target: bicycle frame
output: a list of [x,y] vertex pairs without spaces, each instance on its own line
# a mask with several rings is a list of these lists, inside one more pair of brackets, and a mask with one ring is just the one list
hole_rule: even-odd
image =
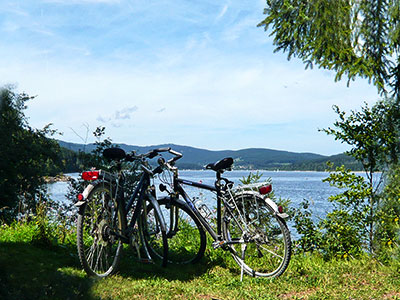
[[[160,207],[156,198],[152,193],[147,190],[150,185],[150,176],[148,170],[144,169],[138,184],[135,190],[131,196],[129,200],[124,209],[125,218],[127,217],[128,213],[132,208],[134,203],[136,203],[134,211],[129,223],[129,224],[125,229],[127,232],[134,227],[136,223],[140,216],[145,198],[149,200],[153,207],[161,218],[161,225],[160,223],[161,231],[166,231],[166,227],[165,223]],[[121,197],[123,205],[124,203],[123,199],[125,198]]]
[[[130,229],[133,229],[140,216],[142,209],[144,199],[148,199],[161,218],[161,222],[160,226],[162,231],[166,231],[166,227],[165,222],[155,195],[153,195],[147,190],[150,185],[150,177],[151,171],[150,171],[143,167],[143,172],[136,188],[127,204],[124,202],[124,190],[121,188],[123,184],[123,178],[122,173],[119,172],[118,179],[106,172],[101,171],[99,181],[104,179],[116,183],[116,199],[117,205],[122,205],[124,210],[125,226],[122,230],[121,234],[114,232],[124,243],[129,243],[129,235],[131,234]],[[90,192],[97,183],[97,180],[87,186],[85,190],[82,194],[84,199],[75,204],[75,206],[79,207],[87,201],[87,197]],[[133,214],[128,225],[127,215],[132,208],[135,202],[136,205]],[[115,213],[114,218],[118,217]]]
[[[227,241],[222,238],[222,205],[224,202],[224,207],[231,216],[233,214],[232,210],[229,205],[225,205],[224,200],[223,189],[221,184],[221,180],[227,183],[231,183],[228,179],[221,177],[221,173],[217,172],[216,177],[215,186],[208,185],[184,179],[177,177],[179,176],[174,175],[173,183],[174,187],[175,195],[177,196],[181,195],[186,203],[196,216],[199,220],[205,230],[210,234],[214,241],[213,247],[217,248],[223,245],[227,245],[241,243],[241,241],[236,239]],[[200,189],[206,190],[217,193],[217,218],[216,216],[217,224],[217,232],[213,229],[209,223],[201,214],[190,199],[190,198],[184,190],[183,185],[188,185]],[[276,206],[271,199],[264,199],[268,204]],[[171,214],[170,222],[172,223],[174,219],[172,209]],[[176,220],[174,226],[170,226],[171,229],[177,226]],[[240,227],[242,225],[235,220],[236,224]],[[279,216],[278,212],[276,207],[276,212]],[[171,230],[174,231],[175,229]]]
[[[223,198],[220,181],[225,179],[220,177],[220,173],[217,173],[217,179],[214,186],[204,184],[180,178],[174,176],[174,191],[179,195],[181,195],[187,204],[196,216],[200,221],[202,225],[215,241],[222,241],[222,236],[221,232],[222,230],[222,206]],[[181,185],[189,185],[201,189],[206,190],[217,193],[217,232],[213,229],[207,220],[202,216],[189,197]]]
[[[221,206],[220,191],[215,187],[179,178],[176,178],[174,183],[175,189],[183,198],[193,212],[200,221],[205,229],[207,230],[214,240],[221,240],[221,218],[222,220]],[[217,233],[214,230],[200,213],[195,206],[183,188],[181,184],[193,186],[197,188],[215,192],[217,193]]]

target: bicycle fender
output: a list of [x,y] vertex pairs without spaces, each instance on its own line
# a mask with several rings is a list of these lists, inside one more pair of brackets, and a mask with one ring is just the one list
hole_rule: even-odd
[[264,197],[264,201],[274,210],[275,214],[276,215],[283,219],[285,219],[289,217],[290,216],[286,213],[280,213],[278,209],[278,205],[271,199],[266,197],[265,199]]
[[285,219],[289,217],[290,216],[286,213],[280,213],[278,209],[278,205],[271,199],[267,197],[262,198],[262,197],[259,193],[252,191],[246,191],[242,194],[245,195],[245,194],[262,199],[263,199],[267,205],[268,205],[274,210],[274,214],[279,217],[283,219]]
[[74,206],[79,207],[86,203],[86,201],[90,192],[92,191],[95,186],[94,184],[89,184],[85,189],[82,194],[83,198],[83,200],[79,201],[78,202],[74,204]]

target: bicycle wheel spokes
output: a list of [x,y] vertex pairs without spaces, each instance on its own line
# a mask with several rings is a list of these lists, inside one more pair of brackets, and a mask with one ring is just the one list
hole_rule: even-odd
[[168,250],[168,244],[166,234],[166,232],[162,230],[161,223],[161,217],[154,208],[150,201],[145,201],[143,204],[143,211],[141,215],[139,224],[141,237],[144,242],[145,249],[151,257],[153,259],[159,262],[161,262],[162,266],[166,266],[167,262]]
[[241,201],[237,208],[230,213],[225,212],[225,221],[223,227],[224,236],[228,241],[235,241],[231,243],[231,253],[236,262],[242,267],[244,271],[253,276],[278,276],[282,274],[289,263],[291,247],[290,236],[286,225],[284,221],[275,216],[273,209],[266,204],[260,201],[255,202],[253,196],[249,196],[247,200],[242,194]]
[[[168,262],[176,264],[185,264],[197,262],[203,256],[206,244],[206,238],[205,233],[198,220],[194,217],[192,212],[181,202],[167,198],[163,198],[158,201],[166,224],[166,228],[168,244]],[[151,242],[151,237],[147,235],[149,240],[148,245],[149,251],[152,256],[161,257],[160,250],[155,249]],[[154,213],[152,208],[148,206],[147,217],[151,220]],[[155,235],[154,238],[161,238]]]
[[113,233],[120,231],[119,218],[115,216],[118,213],[110,192],[104,185],[97,185],[88,196],[87,203],[82,206],[78,219],[78,253],[84,270],[90,275],[101,277],[108,276],[114,272],[118,263],[122,244]]
[[192,260],[198,260],[197,256],[198,252],[201,247],[202,240],[197,225],[187,212],[175,206],[171,205],[168,226],[169,261],[176,263],[184,263],[195,262]]

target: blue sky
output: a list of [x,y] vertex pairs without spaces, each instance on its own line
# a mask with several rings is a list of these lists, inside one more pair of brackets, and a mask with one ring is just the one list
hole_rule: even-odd
[[[257,147],[300,152],[311,152],[329,155],[345,151],[346,147],[318,130],[330,126],[336,118],[331,105],[336,104],[345,110],[358,109],[364,101],[374,103],[378,98],[376,90],[361,78],[347,86],[345,81],[334,83],[334,73],[318,69],[306,70],[301,62],[295,59],[288,61],[285,54],[273,52],[272,38],[256,25],[262,20],[265,1],[253,0],[219,1],[103,0],[4,0],[0,2],[0,85],[15,84],[19,91],[38,96],[29,103],[26,113],[32,126],[39,128],[49,123],[63,133],[61,140],[79,142],[86,139],[87,126],[92,131],[99,125],[105,126],[107,134],[115,142],[140,145],[152,145],[164,143],[173,143],[215,150]],[[88,142],[94,142],[89,135]]]

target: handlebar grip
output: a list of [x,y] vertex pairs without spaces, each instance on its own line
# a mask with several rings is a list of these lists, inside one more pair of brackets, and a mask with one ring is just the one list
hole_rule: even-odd
[[171,150],[171,148],[170,147],[166,147],[164,148],[158,148],[153,150],[153,151],[162,152],[167,152]]
[[156,155],[157,157],[158,152],[154,150],[152,150],[152,152],[151,150],[147,156],[150,160],[151,159],[155,157]]
[[174,150],[170,149],[169,152],[170,153],[178,157],[180,157],[177,159],[181,158],[183,155],[180,153]]
[[163,170],[161,166],[156,167],[153,171],[152,170],[153,175],[159,174],[163,172]]
[[170,146],[165,148],[159,148],[151,150],[148,154],[147,157],[150,159],[154,158],[158,153],[163,152],[167,152],[171,150]]

